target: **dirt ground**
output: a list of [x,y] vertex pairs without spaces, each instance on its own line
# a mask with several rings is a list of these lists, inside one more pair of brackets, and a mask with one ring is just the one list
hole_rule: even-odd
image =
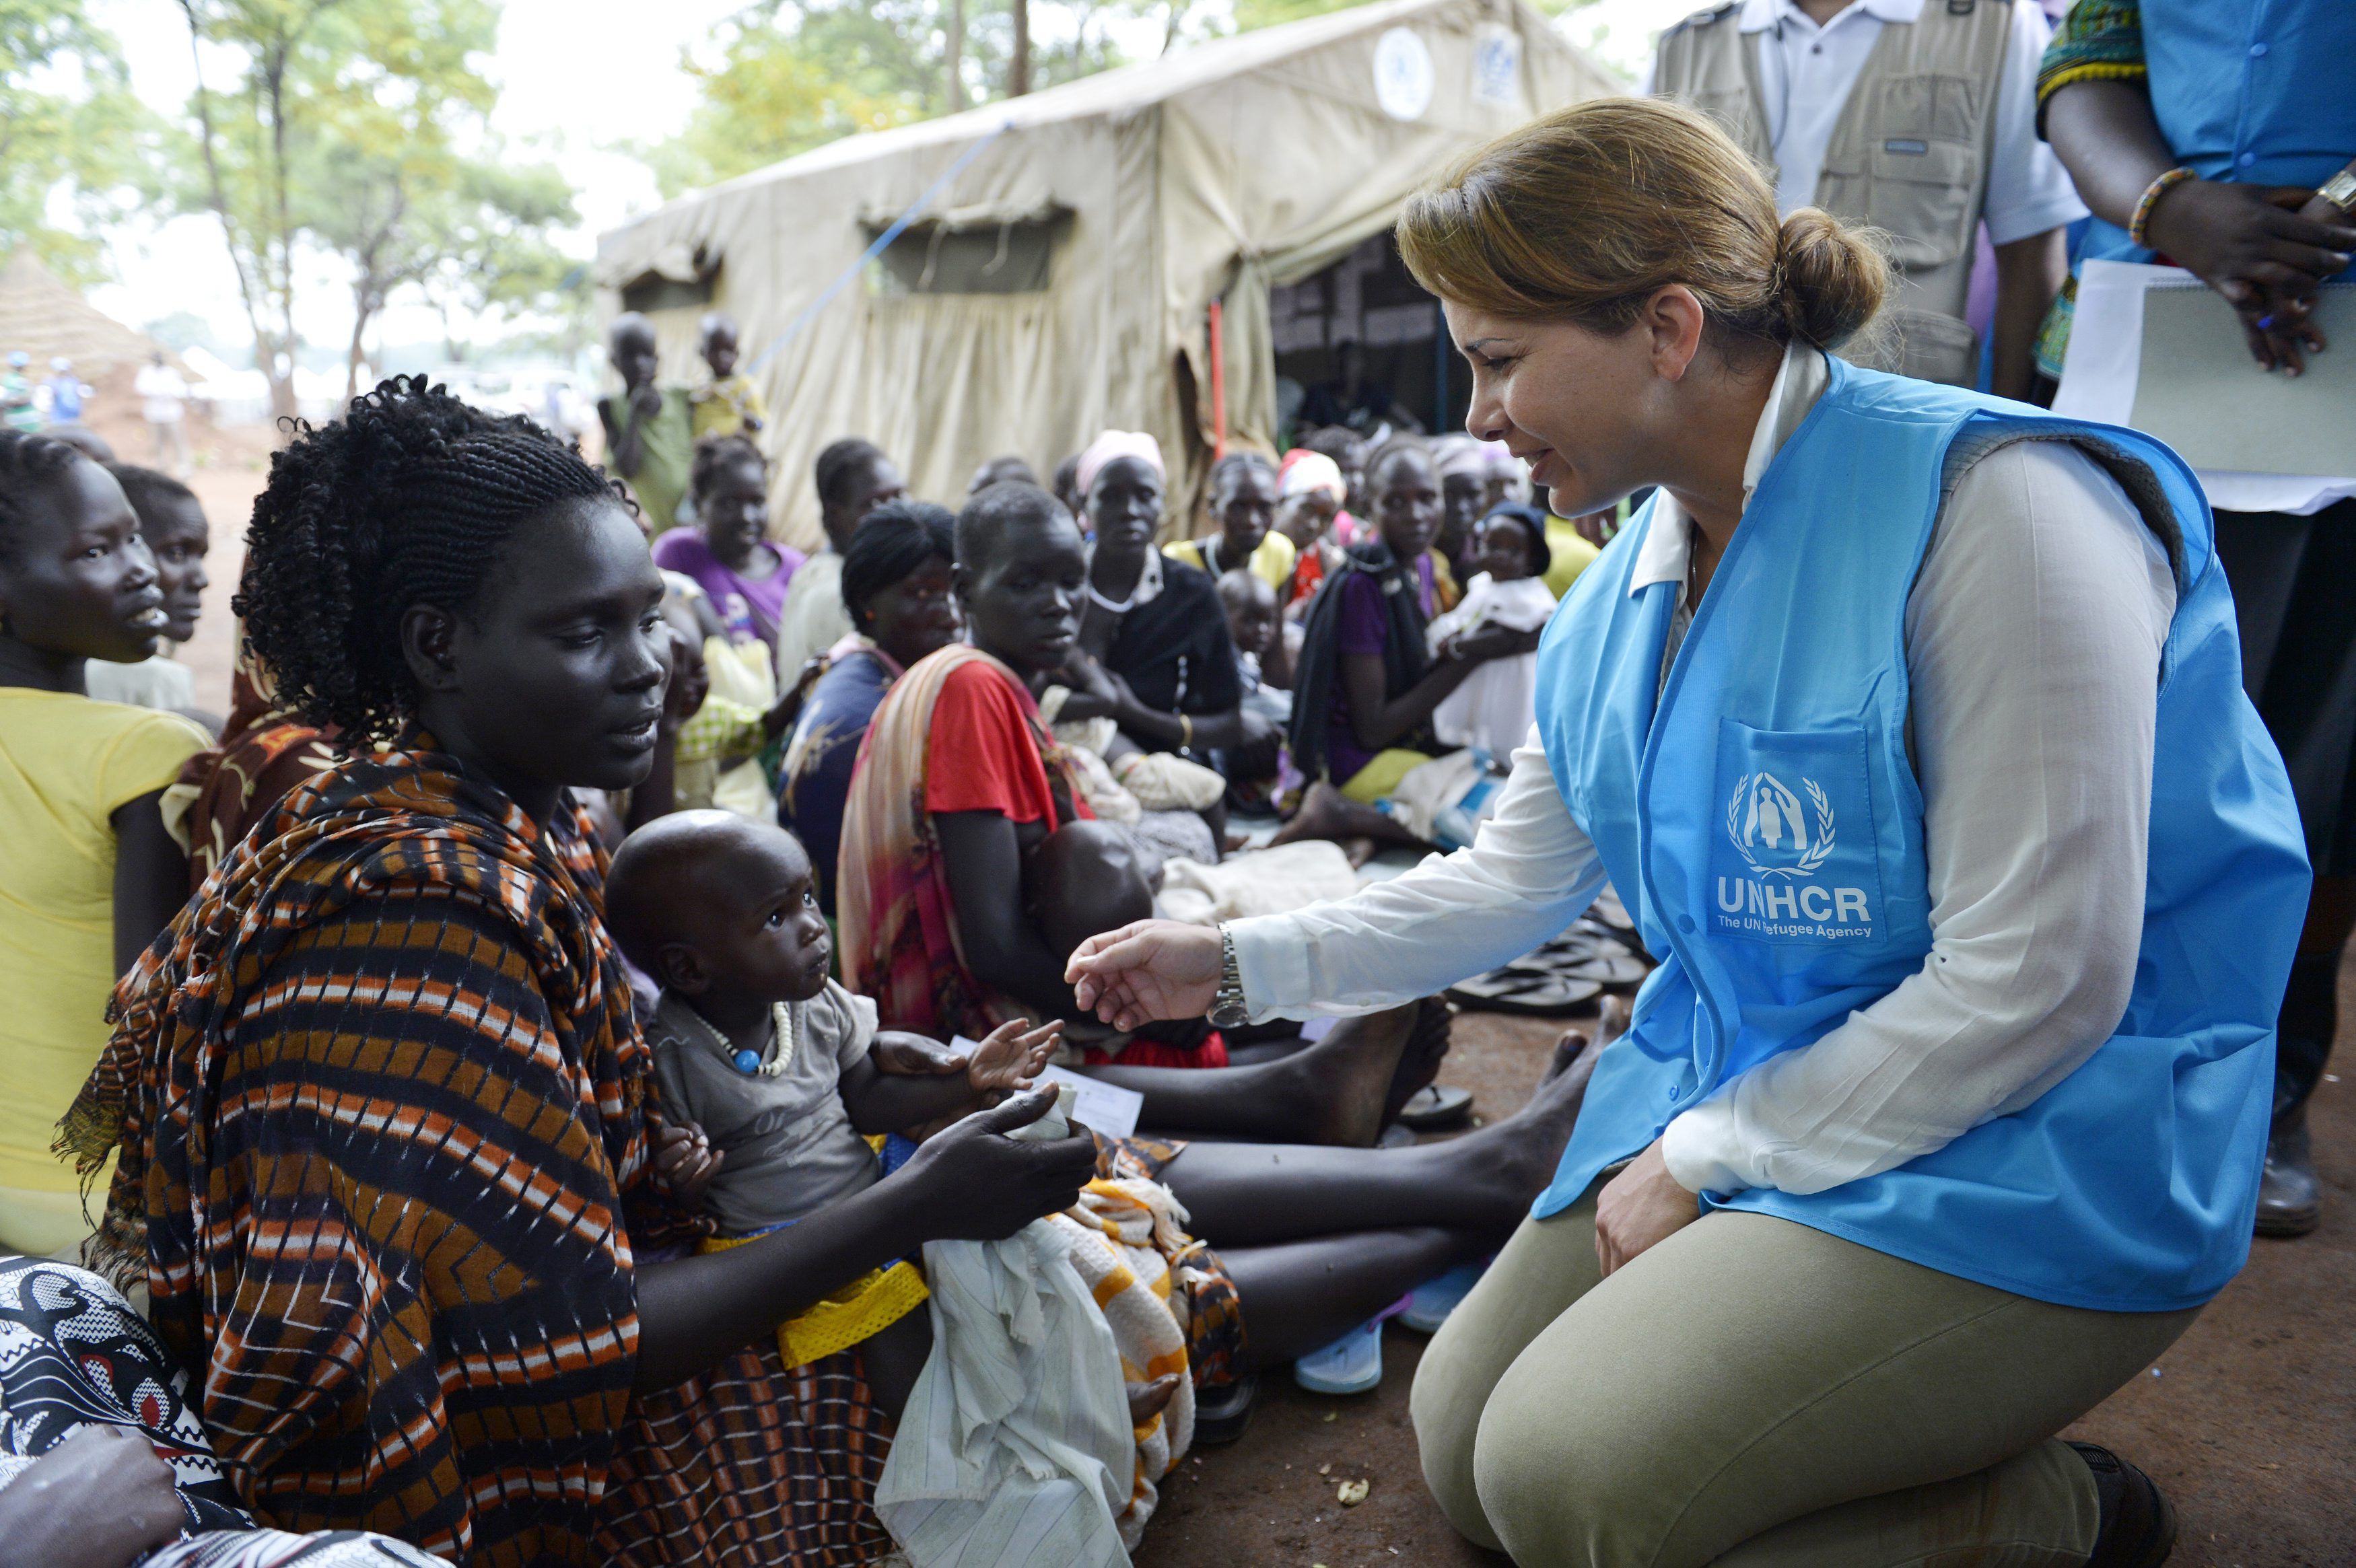
[[[2161,1361],[2070,1430],[2069,1435],[2112,1445],[2151,1472],[2177,1504],[2182,1534],[2171,1568],[2342,1568],[2356,1562],[2356,1086],[2329,1078],[2318,1092],[2312,1114],[2319,1164],[2329,1191],[2323,1228],[2299,1242],[2258,1242],[2244,1271]],[[1164,1503],[1135,1560],[1139,1568],[1259,1568],[1399,1564],[1418,1568],[1502,1563],[1454,1536],[1423,1487],[1407,1413],[1408,1392],[1423,1339],[1393,1324],[1387,1334],[1387,1381],[1375,1394],[1347,1400],[1309,1395],[1280,1376],[1264,1381],[1260,1410],[1241,1443],[1192,1457],[1166,1485]],[[210,592],[197,638],[180,653],[193,669],[199,705],[225,712],[232,658],[229,602],[242,554],[239,540],[266,471],[267,434],[257,430],[198,434],[198,468],[189,480],[215,525]],[[1441,1080],[1471,1089],[1486,1115],[1505,1115],[1524,1103],[1559,1026],[1493,1015],[1465,1014]],[[102,411],[96,423],[130,462],[146,455],[145,433],[135,419]],[[2356,963],[2342,972],[2341,1061],[2356,1066]],[[1368,1480],[1367,1499],[1345,1509],[1335,1499],[1340,1481]]]
[[[2162,1360],[2066,1434],[2112,1446],[2152,1473],[2179,1510],[2180,1538],[2170,1568],[2342,1568],[2356,1561],[2356,1344],[2350,1328],[2356,1295],[2356,1085],[2327,1079],[2313,1103],[2313,1134],[2328,1194],[2323,1228],[2298,1242],[2257,1242],[2247,1267]],[[1281,1376],[1266,1380],[1256,1420],[1238,1445],[1190,1457],[1165,1488],[1165,1501],[1135,1560],[1139,1568],[1356,1568],[1394,1564],[1425,1568],[1503,1563],[1454,1536],[1424,1488],[1408,1415],[1408,1392],[1424,1339],[1394,1324],[1387,1331],[1385,1384],[1372,1395],[1344,1399],[1310,1395]],[[1520,1104],[1536,1081],[1558,1027],[1537,1021],[1464,1014],[1442,1080],[1472,1089],[1485,1114],[1501,1116]],[[1335,1499],[1343,1479],[1369,1481],[1367,1499],[1346,1509]],[[2342,1019],[2356,1020],[2356,963],[2342,972]],[[2356,1064],[2356,1027],[2342,1024],[2341,1061]]]

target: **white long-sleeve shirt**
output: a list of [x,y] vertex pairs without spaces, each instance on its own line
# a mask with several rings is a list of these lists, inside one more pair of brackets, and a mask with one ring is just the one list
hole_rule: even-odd
[[[1922,793],[1933,944],[1920,971],[1807,1047],[1782,1053],[1730,1080],[1668,1124],[1663,1155],[1676,1179],[1693,1191],[1762,1187],[1813,1193],[1898,1167],[2034,1100],[2080,1064],[2115,1029],[2129,996],[2140,938],[2159,661],[2176,596],[2167,555],[2116,483],[2074,447],[2035,440],[1997,449],[1961,476],[1940,517],[1905,613],[1910,743]],[[1605,876],[1593,843],[1569,816],[1534,732],[1475,845],[1339,902],[1231,924],[1240,976],[1255,1019],[1387,1008],[1521,955],[1555,934],[1590,902]],[[1745,474],[1746,496],[1826,384],[1822,356],[1794,347],[1763,411]],[[1630,588],[1685,580],[1690,521],[1664,492]]]

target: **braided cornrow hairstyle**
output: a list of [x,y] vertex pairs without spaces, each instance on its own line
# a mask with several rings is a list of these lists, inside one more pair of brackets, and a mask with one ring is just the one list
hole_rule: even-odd
[[1246,448],[1232,451],[1218,459],[1211,469],[1212,492],[1215,496],[1225,493],[1226,487],[1247,473],[1257,472],[1264,474],[1273,482],[1277,477],[1277,465],[1267,455],[1256,450]]
[[258,656],[272,670],[279,696],[313,722],[338,727],[348,748],[395,738],[416,710],[420,693],[401,648],[400,623],[407,609],[421,603],[455,614],[468,611],[498,568],[519,525],[565,502],[601,499],[627,504],[600,471],[528,418],[486,413],[419,377],[387,379],[324,427],[294,421],[295,440],[273,456],[268,484],[254,506],[244,575],[232,604]]
[[690,477],[690,492],[700,503],[705,495],[712,477],[724,466],[737,462],[749,462],[766,475],[766,460],[756,444],[740,432],[723,435],[705,435],[696,442],[692,452]]
[[26,528],[31,520],[29,506],[31,492],[53,484],[81,453],[70,444],[38,434],[7,430],[0,432],[0,559],[13,560]]

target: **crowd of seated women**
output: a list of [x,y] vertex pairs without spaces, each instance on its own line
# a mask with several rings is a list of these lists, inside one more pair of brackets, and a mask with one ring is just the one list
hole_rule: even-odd
[[[807,560],[768,539],[766,465],[743,435],[706,438],[693,458],[693,524],[648,541],[626,492],[539,428],[396,379],[280,453],[247,534],[236,702],[225,727],[91,699],[86,670],[155,656],[169,592],[135,485],[53,441],[0,434],[0,946],[13,1002],[0,1058],[0,1564],[183,1563],[853,1563],[889,1550],[874,1492],[905,1423],[878,1403],[861,1339],[794,1337],[934,1242],[999,1240],[1111,1187],[1156,1212],[1198,1443],[1239,1432],[1259,1373],[1321,1353],[1412,1289],[1494,1253],[1556,1166],[1593,1056],[1570,1037],[1528,1109],[1447,1144],[1372,1147],[1446,1051],[1447,1009],[1433,1001],[1341,1021],[1318,1039],[1222,1038],[1201,1019],[1123,1035],[1081,1019],[1063,973],[1076,941],[1151,912],[1159,867],[1220,861],[1283,812],[1279,841],[1436,839],[1408,780],[1455,754],[1431,734],[1433,710],[1483,666],[1528,655],[1531,633],[1483,624],[1428,636],[1494,553],[1442,550],[1451,459],[1421,443],[1223,458],[1199,525],[1171,515],[1172,477],[1151,437],[1108,431],[1059,473],[1069,505],[1010,458],[986,464],[957,511],[905,495],[892,463],[866,443],[838,443],[819,462],[828,546]],[[630,963],[606,925],[606,870],[634,829],[704,806],[790,829],[809,875],[729,948],[748,974],[776,931],[839,978],[841,1093],[904,1107],[873,1179],[788,1223],[731,1235],[703,1200],[715,1170],[773,1150],[713,1136],[666,1095],[649,1029],[654,986],[691,1014],[711,976],[665,943],[720,918],[691,891],[637,900]],[[894,1096],[873,1075],[947,1073],[1009,1026],[1061,1019],[1065,1061],[1141,1097],[1137,1135],[1011,1138],[1055,1101],[953,1084]],[[755,1083],[792,1065],[798,1017],[781,1000],[717,1059]]]

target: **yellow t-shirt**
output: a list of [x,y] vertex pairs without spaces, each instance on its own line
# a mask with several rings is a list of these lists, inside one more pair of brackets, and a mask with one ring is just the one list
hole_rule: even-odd
[[[1278,591],[1281,604],[1297,560],[1297,547],[1288,539],[1271,529],[1253,553],[1248,563],[1252,572]],[[1162,547],[1164,555],[1207,571],[1213,571],[1199,540],[1180,540]],[[1229,569],[1233,563],[1221,562],[1219,571]]]
[[1552,562],[1542,579],[1558,601],[1586,568],[1599,557],[1601,550],[1578,533],[1571,520],[1549,515],[1546,522],[1547,539]]
[[0,688],[0,1186],[70,1192],[79,1186],[71,1167],[49,1154],[57,1123],[80,1090],[110,1035],[104,1014],[115,980],[112,900],[116,842],[110,817],[118,807],[173,783],[185,761],[210,742],[200,728],[176,714],[22,688]]
[[696,439],[743,433],[748,418],[766,426],[768,419],[764,399],[751,376],[739,372],[723,380],[711,382],[691,393],[692,434]]

